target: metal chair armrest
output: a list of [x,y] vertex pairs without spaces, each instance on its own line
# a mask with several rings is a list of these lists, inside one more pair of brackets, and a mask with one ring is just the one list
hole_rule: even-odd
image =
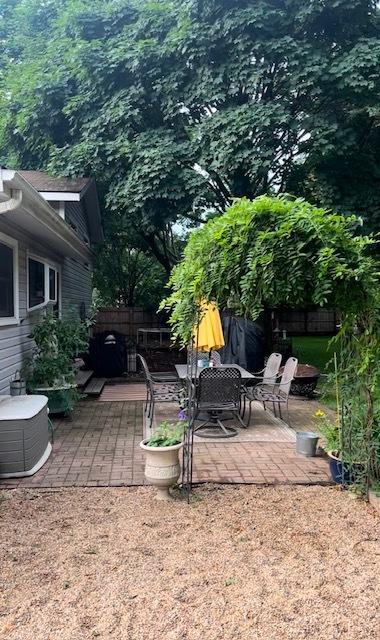
[[286,384],[290,383],[295,379],[294,376],[289,377],[291,378],[287,378],[285,379],[281,378],[279,383],[277,383],[278,385],[282,384]]
[[174,382],[178,380],[178,377],[176,373],[172,372],[151,372],[150,374],[152,379],[155,381],[160,382]]
[[280,391],[280,386],[283,384],[287,384],[293,380],[294,380],[294,377],[291,377],[291,378],[283,380],[281,380],[281,382],[273,384],[273,393],[279,396],[280,397],[286,397],[290,394],[289,393],[285,394],[286,393],[281,394]]
[[[277,375],[276,376],[270,377],[265,376],[265,379],[268,380],[273,380],[275,381],[281,376]],[[263,380],[264,378],[264,376],[257,376],[254,374],[253,373],[253,378],[256,380]]]
[[252,396],[251,400],[255,399],[255,395],[261,391],[262,395],[269,394],[273,394],[276,392],[274,391],[276,384],[274,383],[272,384],[258,384],[254,387],[253,388]]
[[153,389],[159,389],[165,387],[169,387],[174,388],[180,390],[181,386],[178,380],[172,380],[168,381],[162,380],[154,380],[153,377],[150,381],[151,386],[152,385]]

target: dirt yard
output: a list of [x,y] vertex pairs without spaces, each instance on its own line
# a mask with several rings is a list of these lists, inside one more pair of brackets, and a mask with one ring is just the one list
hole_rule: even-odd
[[0,638],[5,640],[81,640],[93,638],[119,640],[299,640],[380,639],[380,519],[370,508],[335,488],[317,487],[245,487],[206,487],[197,490],[191,506],[180,500],[169,505],[155,502],[151,488],[113,489],[19,490],[3,492],[0,504]]

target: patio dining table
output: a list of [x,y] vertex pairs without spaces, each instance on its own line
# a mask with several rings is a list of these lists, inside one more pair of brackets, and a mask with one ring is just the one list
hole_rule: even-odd
[[[248,371],[236,364],[224,364],[214,368],[222,369],[225,368],[231,368],[229,367],[235,368],[239,370],[243,381],[245,380],[254,379],[254,375]],[[180,380],[186,380],[188,377],[188,366],[185,364],[179,364],[175,366],[178,376]],[[193,369],[192,374],[193,379],[199,376],[199,374],[204,368],[198,367]]]

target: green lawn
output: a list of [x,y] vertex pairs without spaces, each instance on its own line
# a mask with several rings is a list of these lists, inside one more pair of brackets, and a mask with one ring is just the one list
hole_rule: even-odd
[[[333,368],[332,361],[334,348],[327,348],[331,337],[319,336],[301,336],[292,338],[293,348],[293,353],[301,363],[313,365],[319,369],[322,374],[330,373]],[[321,394],[320,397],[322,403],[326,404],[330,408],[335,409],[336,405],[334,390],[323,375],[318,383],[317,391]]]
[[[293,337],[292,339],[294,355],[298,358],[299,362],[307,364],[313,365],[319,369],[321,373],[328,373],[327,365],[333,356],[334,350],[327,347],[331,337],[319,336],[303,336],[301,337]],[[331,363],[329,369],[331,371]]]

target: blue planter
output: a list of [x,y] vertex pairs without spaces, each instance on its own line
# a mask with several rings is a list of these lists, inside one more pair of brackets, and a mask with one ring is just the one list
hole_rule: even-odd
[[333,482],[337,484],[346,485],[352,484],[355,480],[354,475],[351,469],[346,465],[342,461],[342,460],[335,456],[335,452],[328,452],[330,472],[332,477]]

